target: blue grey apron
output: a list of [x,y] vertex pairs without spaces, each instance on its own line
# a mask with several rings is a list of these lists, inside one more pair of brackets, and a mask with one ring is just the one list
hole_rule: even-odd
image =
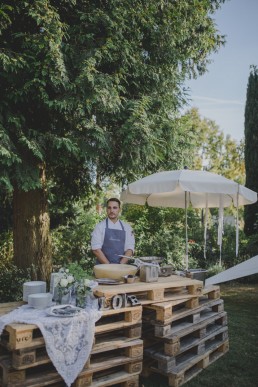
[[124,227],[121,221],[119,220],[122,230],[113,229],[109,229],[108,226],[108,219],[106,219],[106,226],[104,240],[102,247],[102,250],[106,257],[109,261],[111,263],[120,263],[120,259],[122,258],[117,255],[123,255],[124,253],[126,234]]

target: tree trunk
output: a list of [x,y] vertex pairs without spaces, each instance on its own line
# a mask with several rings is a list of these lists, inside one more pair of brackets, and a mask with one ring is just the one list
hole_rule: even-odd
[[[33,267],[34,280],[41,280],[48,281],[49,279],[52,268],[51,241],[50,236],[50,220],[48,212],[47,197],[47,191],[43,188],[26,192],[15,188],[13,195],[13,204],[14,218],[13,227],[14,249],[14,264],[21,268]],[[44,170],[42,170],[42,181],[44,187],[45,177]]]

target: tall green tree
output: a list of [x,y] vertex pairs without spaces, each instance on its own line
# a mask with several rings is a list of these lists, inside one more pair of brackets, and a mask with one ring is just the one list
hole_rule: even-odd
[[95,182],[99,185],[106,176],[113,176],[118,182],[159,169],[167,159],[176,166],[183,162],[193,139],[183,124],[177,127],[176,112],[185,100],[182,85],[186,77],[194,77],[206,71],[209,55],[223,44],[224,39],[217,31],[212,15],[225,0],[182,0],[178,1],[150,0],[49,0],[21,1],[10,0],[0,3],[0,34],[1,38],[0,65],[1,94],[0,99],[0,181],[2,189],[13,193],[14,255],[17,266],[27,266],[32,263],[36,265],[38,278],[47,278],[51,269],[51,246],[49,235],[48,199],[54,194],[61,201],[92,190]]
[[241,184],[245,184],[245,171],[244,148],[244,141],[241,140],[239,143],[228,135],[226,137],[224,134],[219,128],[215,121],[205,118],[202,119],[197,108],[194,108],[186,113],[192,131],[198,133],[198,137],[196,139],[196,147],[193,161],[193,165],[189,166],[190,169],[201,169],[205,168],[208,171],[220,174]]
[[[256,66],[252,66],[248,81],[245,111],[245,157],[246,179],[246,186],[254,191],[258,192],[258,181],[257,177],[258,161],[258,70]],[[246,235],[249,236],[258,232],[258,203],[253,204],[245,207],[244,215],[245,221],[245,225],[244,230]]]

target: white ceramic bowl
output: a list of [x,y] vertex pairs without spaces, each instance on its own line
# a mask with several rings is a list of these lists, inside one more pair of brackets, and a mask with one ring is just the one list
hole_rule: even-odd
[[122,280],[124,276],[131,274],[131,275],[135,275],[138,269],[137,267],[133,265],[123,264],[100,264],[94,266],[93,270],[96,278],[106,278],[111,279]]
[[36,294],[30,294],[28,297],[28,305],[35,308],[39,309],[43,309],[50,306],[52,302],[52,294],[50,293],[38,293]]

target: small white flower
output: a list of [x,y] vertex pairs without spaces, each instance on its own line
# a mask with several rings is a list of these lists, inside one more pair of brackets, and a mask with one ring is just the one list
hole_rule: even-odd
[[73,275],[68,275],[67,279],[68,281],[68,283],[72,283],[74,280],[74,279]]
[[90,280],[88,279],[84,279],[84,286],[90,286]]
[[62,287],[66,287],[68,284],[69,283],[67,279],[66,278],[62,278],[60,281],[60,286]]

